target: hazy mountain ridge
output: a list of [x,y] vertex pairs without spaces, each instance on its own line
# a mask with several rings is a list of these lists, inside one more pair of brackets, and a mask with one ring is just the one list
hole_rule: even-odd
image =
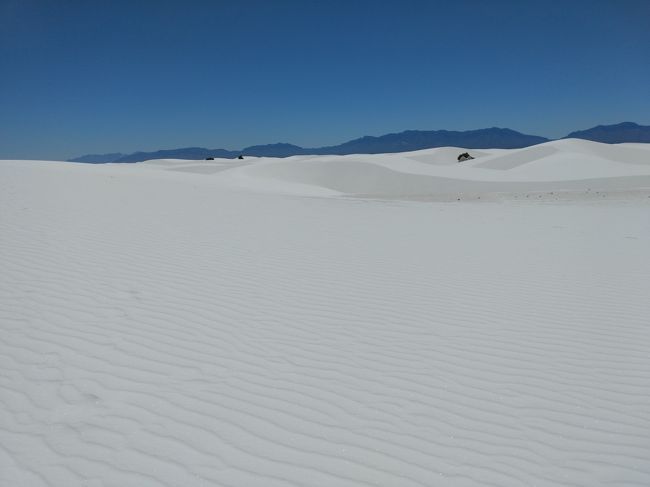
[[119,153],[110,153],[106,154],[90,154],[67,160],[70,162],[97,163],[104,163],[113,162],[125,156],[125,154]]
[[357,139],[335,146],[313,149],[313,153],[321,154],[384,153],[389,153],[411,151],[437,147],[452,146],[464,147],[472,149],[489,148],[520,148],[548,141],[549,139],[542,137],[523,134],[510,129],[492,127],[494,128],[465,131],[449,131],[445,130],[427,131],[410,130],[376,137],[368,136]]
[[566,138],[577,138],[606,143],[650,143],[650,126],[644,126],[631,122],[624,122],[619,124],[609,125],[600,125],[586,130],[571,132]]
[[[153,159],[189,159],[200,160],[208,157],[223,158],[235,158],[240,155],[263,157],[285,157],[310,154],[319,155],[373,154],[403,152],[439,147],[453,146],[471,149],[484,149],[493,148],[510,149],[526,147],[549,141],[546,137],[525,134],[506,128],[493,127],[484,129],[461,131],[438,130],[432,131],[410,130],[378,136],[366,136],[337,145],[317,148],[305,148],[287,143],[280,143],[250,146],[239,151],[194,147],[134,153],[127,155],[117,153],[111,154],[95,154],[78,157],[70,161],[77,162],[100,163],[108,162],[129,163]],[[631,122],[624,122],[619,124],[609,125],[600,125],[586,130],[569,133],[565,138],[577,138],[606,143],[616,143],[631,142],[650,143],[650,126],[644,126]]]
[[111,162],[122,163],[128,163],[139,162],[152,159],[204,159],[207,157],[230,158],[238,157],[239,152],[230,151],[222,149],[209,149],[196,147],[161,150],[152,152],[138,152],[121,157]]

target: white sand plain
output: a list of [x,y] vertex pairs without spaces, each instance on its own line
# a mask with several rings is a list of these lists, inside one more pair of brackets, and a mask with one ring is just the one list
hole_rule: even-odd
[[607,145],[566,139],[521,150],[469,150],[477,159],[457,164],[458,147],[397,154],[202,161],[163,160],[124,165],[88,165],[58,162],[0,161],[0,486],[266,486],[650,486],[650,144]]

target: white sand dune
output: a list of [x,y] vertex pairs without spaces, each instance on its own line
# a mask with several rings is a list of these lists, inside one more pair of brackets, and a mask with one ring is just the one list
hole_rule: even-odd
[[641,145],[633,146],[626,145],[614,146],[579,140],[561,140],[519,150],[492,150],[470,151],[476,159],[459,164],[455,157],[466,149],[444,148],[397,154],[374,155],[326,156],[314,158],[263,159],[224,174],[224,179],[231,183],[250,188],[302,194],[334,192],[338,194],[358,195],[388,198],[421,198],[433,200],[470,199],[502,197],[517,198],[535,193],[553,193],[553,200],[558,198],[557,192],[587,193],[622,192],[629,194],[630,189],[650,190],[650,147]]
[[456,164],[457,147],[390,155],[198,161],[151,161],[131,166],[0,160],[0,486],[140,486],[648,486],[650,475],[650,147],[639,143],[613,146],[566,139],[526,149],[471,151],[477,159]]

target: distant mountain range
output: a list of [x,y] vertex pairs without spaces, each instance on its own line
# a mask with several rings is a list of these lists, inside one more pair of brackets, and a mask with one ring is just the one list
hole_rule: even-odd
[[[121,163],[131,163],[154,159],[181,159],[200,160],[208,157],[221,158],[235,158],[240,155],[264,157],[287,157],[295,155],[322,155],[369,154],[403,152],[439,147],[455,146],[470,149],[495,148],[511,149],[527,147],[551,140],[544,137],[523,134],[510,129],[493,127],[485,129],[462,131],[449,131],[445,130],[429,131],[412,130],[375,137],[367,136],[349,141],[339,145],[316,148],[304,148],[286,143],[250,146],[239,151],[195,147],[128,154],[117,153],[85,155],[69,160],[73,162],[98,163],[116,162]],[[650,143],[650,126],[643,126],[630,122],[611,125],[602,125],[583,131],[573,132],[563,138],[578,138],[607,143],[639,142]]]
[[625,122],[615,125],[600,125],[587,130],[572,132],[566,138],[576,138],[589,140],[606,143],[650,143],[650,126],[642,126],[632,122]]
[[121,158],[125,156],[125,154],[119,153],[109,153],[107,154],[91,154],[85,155],[72,159],[67,160],[70,162],[98,163],[107,163],[116,161]]

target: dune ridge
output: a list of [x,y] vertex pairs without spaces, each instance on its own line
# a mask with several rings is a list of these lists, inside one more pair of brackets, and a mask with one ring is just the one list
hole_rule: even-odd
[[600,198],[606,192],[626,193],[618,196],[632,195],[634,190],[647,191],[650,187],[650,145],[636,144],[611,145],[581,140],[567,139],[514,150],[495,149],[470,151],[475,159],[458,164],[455,157],[467,149],[450,147],[397,154],[331,156],[296,156],[284,159],[262,158],[248,158],[243,163],[226,160],[207,161],[203,163],[184,161],[149,161],[143,164],[165,165],[170,171],[210,174],[219,174],[217,179],[227,184],[268,192],[289,192],[297,194],[339,195],[343,194],[367,197],[442,200],[465,199],[520,198],[532,193],[549,200],[547,193],[553,192],[552,199],[562,198],[557,193],[573,193],[571,197],[593,198],[597,191]]
[[[23,486],[487,486],[641,486],[650,484],[650,358],[648,350],[650,308],[649,148],[638,144],[603,151],[598,143],[562,141],[520,151],[486,150],[467,163],[455,163],[456,147],[389,155],[205,161],[158,160],[134,165],[84,165],[52,162],[0,161],[0,485]],[[449,194],[509,194],[497,204],[407,201],[411,198],[436,199],[438,189]],[[539,189],[565,194],[562,201],[515,201],[513,196]],[[607,199],[587,194],[602,190]]]

